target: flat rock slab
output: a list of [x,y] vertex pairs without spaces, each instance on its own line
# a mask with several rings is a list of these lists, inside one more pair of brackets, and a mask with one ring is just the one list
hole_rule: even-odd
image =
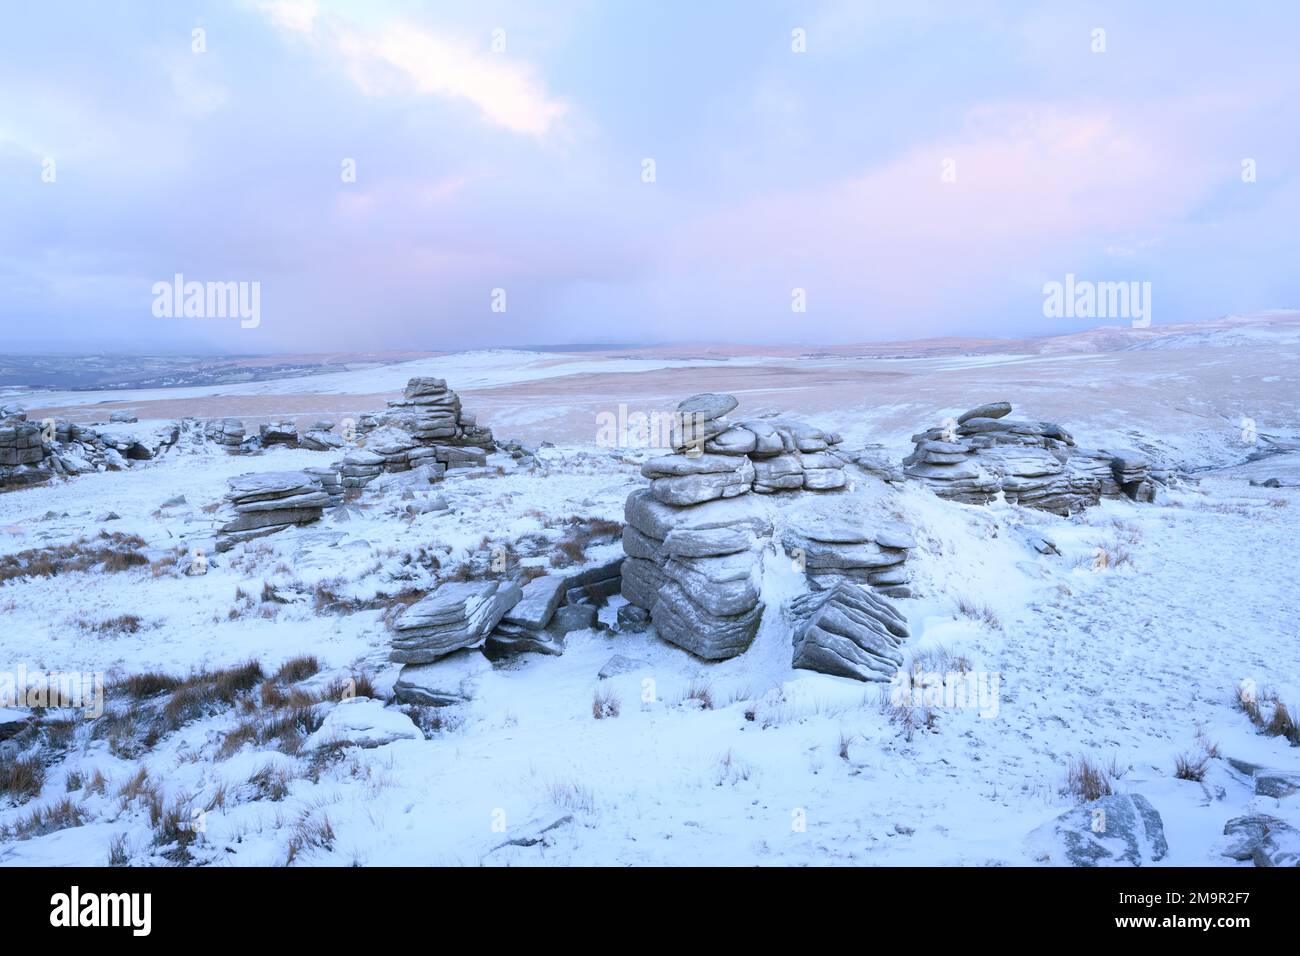
[[371,748],[380,746],[402,739],[423,740],[424,736],[407,715],[397,710],[386,709],[382,701],[364,698],[340,703],[332,708],[325,717],[319,728],[308,737],[304,745],[307,750],[341,744]]
[[1272,816],[1263,814],[1254,814],[1232,819],[1226,824],[1223,832],[1225,837],[1221,851],[1223,855],[1240,862],[1251,861],[1258,867],[1300,867],[1300,832],[1287,822]]
[[1289,797],[1300,791],[1300,772],[1268,769],[1259,769],[1254,773],[1255,795],[1271,797],[1278,799]]
[[491,662],[476,650],[463,650],[430,664],[409,664],[403,667],[394,686],[394,697],[398,702],[431,706],[446,706],[466,703],[474,698],[482,681],[492,670]]
[[390,660],[402,663],[429,663],[456,650],[473,646],[484,639],[521,597],[521,589],[515,583],[493,581],[445,582],[433,593],[405,610],[394,623]]
[[625,520],[645,534],[661,541],[675,528],[700,529],[731,527],[743,528],[759,536],[771,535],[771,521],[761,503],[746,495],[706,502],[687,508],[675,507],[656,500],[648,489],[640,488],[630,494],[625,505]]
[[701,393],[689,397],[678,404],[678,411],[686,415],[696,415],[706,421],[720,418],[735,409],[740,402],[732,395],[720,393]]
[[538,630],[544,628],[550,621],[565,593],[565,579],[559,576],[545,575],[534,579],[523,586],[520,599],[503,617],[504,622]]
[[1012,410],[1012,405],[1008,402],[1000,401],[977,406],[960,415],[957,420],[959,425],[976,418],[996,419],[1006,417]]
[[636,671],[647,666],[646,662],[638,659],[633,659],[620,654],[615,654],[607,660],[598,673],[598,679],[603,680]]
[[301,471],[274,472],[254,473],[237,476],[228,480],[228,497],[236,501],[245,502],[296,495],[306,494],[315,491],[320,491],[320,485],[317,479]]

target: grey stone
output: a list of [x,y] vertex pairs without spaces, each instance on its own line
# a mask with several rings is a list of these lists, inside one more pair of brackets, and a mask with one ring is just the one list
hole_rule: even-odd
[[483,653],[490,660],[495,661],[517,656],[524,653],[537,653],[549,656],[561,656],[564,650],[564,635],[550,629],[538,630],[507,624],[503,622],[487,638],[483,646]]
[[757,436],[750,430],[741,426],[733,426],[707,442],[704,447],[704,452],[728,455],[744,455],[756,451],[758,444]]
[[1265,814],[1253,814],[1232,819],[1225,825],[1224,832],[1225,839],[1222,851],[1223,855],[1238,861],[1251,861],[1258,867],[1300,867],[1300,831],[1285,821]]
[[684,589],[676,581],[668,581],[658,590],[658,597],[651,611],[652,620],[660,637],[704,659],[715,660],[727,659],[744,652],[752,642],[761,620],[763,606],[759,605],[739,615],[721,617],[704,612],[687,597]]
[[1289,797],[1300,791],[1300,771],[1292,771],[1269,769],[1260,769],[1254,773],[1255,795],[1271,797],[1278,799]]
[[727,414],[738,406],[738,400],[732,395],[716,393],[701,393],[689,397],[678,404],[677,410],[685,415],[698,416],[704,420],[715,420]]
[[789,614],[795,622],[792,666],[864,681],[889,681],[904,663],[899,647],[908,634],[905,620],[886,600],[860,587],[844,583],[826,591],[796,597],[789,605]]
[[658,591],[667,580],[657,562],[629,556],[624,563],[620,586],[622,596],[631,603],[646,609],[651,608],[657,599]]
[[538,630],[544,628],[550,621],[565,593],[565,580],[557,576],[545,575],[527,582],[522,588],[520,600],[502,617],[504,622]]
[[553,632],[564,635],[574,631],[582,630],[594,627],[598,620],[598,611],[595,606],[582,604],[570,604],[559,607],[555,612],[548,627]]
[[1030,838],[1035,847],[1046,854],[1048,863],[1079,867],[1112,866],[1139,866],[1164,859],[1168,850],[1161,817],[1147,799],[1138,794],[1108,795],[1072,809],[1034,831]]
[[958,417],[957,421],[959,425],[976,418],[991,419],[999,419],[1009,415],[1012,410],[1012,406],[1009,402],[999,401],[978,406],[969,410]]
[[631,603],[627,603],[619,607],[617,614],[618,631],[633,633],[642,631],[650,627],[650,615],[646,608]]
[[477,644],[487,636],[521,597],[521,589],[514,583],[492,581],[444,582],[430,595],[408,608],[394,621],[391,660],[403,663],[429,663],[456,650]]
[[473,699],[485,675],[491,672],[491,662],[476,650],[464,650],[452,654],[434,663],[420,664],[408,664],[402,668],[394,687],[394,698],[401,703],[438,706],[461,704]]
[[[754,536],[742,528],[691,529],[684,528],[671,531],[661,544],[658,555],[680,557],[704,557],[726,555],[748,550],[755,544]],[[634,534],[641,535],[633,529]]]
[[598,679],[603,680],[624,674],[633,672],[646,666],[644,661],[633,659],[620,654],[615,654],[607,660],[598,673]]
[[742,527],[760,537],[771,535],[771,522],[762,507],[747,496],[705,502],[690,508],[673,507],[656,500],[649,490],[644,488],[632,491],[625,504],[625,520],[646,535],[662,541],[675,528],[703,529],[725,527]]
[[666,504],[682,506],[697,504],[716,499],[735,497],[749,492],[753,484],[755,469],[747,457],[731,458],[716,456],[732,465],[732,469],[725,472],[711,472],[656,478],[651,481],[651,492],[655,498]]

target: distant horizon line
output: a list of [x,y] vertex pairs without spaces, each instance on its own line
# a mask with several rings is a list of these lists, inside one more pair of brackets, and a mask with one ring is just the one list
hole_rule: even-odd
[[840,349],[867,346],[875,347],[931,342],[989,342],[1039,341],[1103,331],[1155,331],[1201,325],[1209,326],[1235,319],[1265,318],[1271,316],[1300,315],[1300,308],[1273,308],[1244,313],[1227,313],[1214,318],[1161,324],[1136,329],[1130,324],[1100,325],[1047,335],[1025,335],[1021,336],[962,334],[924,336],[910,339],[865,339],[843,342],[794,341],[777,342],[716,339],[640,342],[577,342],[487,345],[453,349],[429,349],[413,347],[393,347],[378,349],[335,348],[312,351],[275,350],[246,352],[181,348],[143,351],[103,349],[26,351],[20,350],[0,351],[0,359],[11,357],[22,358],[60,357],[81,358],[97,357],[246,359],[251,358],[342,356],[382,356],[408,354],[435,356],[497,351],[572,353],[667,348],[677,349],[733,347],[740,348],[777,348]]

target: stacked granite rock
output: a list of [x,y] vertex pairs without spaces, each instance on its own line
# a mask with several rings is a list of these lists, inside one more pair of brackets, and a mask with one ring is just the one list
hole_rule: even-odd
[[217,530],[216,549],[221,553],[242,542],[276,533],[292,526],[307,524],[318,520],[330,499],[319,478],[301,471],[283,471],[240,475],[228,480],[227,509]]
[[174,422],[153,427],[152,431],[129,434],[106,432],[68,422],[44,423],[29,422],[22,407],[10,405],[0,411],[0,491],[14,490],[42,483],[54,477],[71,477],[81,474],[126,468],[137,462],[150,461],[176,444],[180,436],[180,425]]
[[393,622],[391,661],[406,664],[429,664],[458,650],[480,644],[523,597],[522,589],[512,582],[484,580],[443,583],[427,597],[405,609]]
[[886,600],[861,587],[841,582],[830,589],[798,596],[789,602],[786,611],[795,624],[793,635],[793,667],[866,681],[889,681],[897,674],[904,661],[899,647],[909,634],[905,620]]
[[624,548],[627,558],[622,571],[622,593],[630,603],[646,610],[661,637],[706,659],[725,659],[745,651],[756,633],[762,616],[761,581],[762,553],[774,530],[767,506],[757,496],[835,490],[845,486],[844,461],[833,449],[840,437],[801,423],[775,419],[757,419],[731,422],[727,417],[739,404],[731,395],[699,394],[680,402],[671,438],[674,454],[648,460],[641,469],[650,486],[633,492],[625,504]]
[[4,410],[7,414],[0,422],[0,489],[12,490],[38,484],[48,480],[53,474],[52,469],[45,463],[46,453],[39,424],[26,421],[26,415],[19,407],[7,406]]
[[847,520],[821,514],[792,516],[782,537],[784,549],[803,563],[810,585],[817,590],[831,589],[844,582],[868,585],[891,597],[910,597],[910,575],[906,567],[909,551],[917,545],[907,528],[899,523],[864,520]]
[[439,444],[451,446],[476,446],[488,451],[494,450],[491,430],[478,426],[474,414],[462,410],[459,396],[448,387],[444,379],[429,377],[416,377],[409,380],[402,399],[389,402],[390,412],[377,416],[364,416],[359,425],[360,430],[391,425],[401,428],[423,444]]
[[383,472],[403,472],[422,465],[431,464],[445,471],[445,465],[441,465],[437,460],[435,447],[422,444],[409,434],[393,428],[385,428],[367,435],[366,450],[383,459],[380,465]]
[[269,447],[273,445],[283,445],[287,447],[299,447],[299,435],[296,427],[293,422],[286,421],[264,424],[259,427],[259,437],[262,447]]
[[240,420],[232,418],[210,420],[207,424],[204,432],[207,440],[222,447],[231,454],[237,453],[241,450],[245,437],[244,425]]
[[1150,460],[1140,452],[1126,449],[1115,452],[1111,462],[1113,479],[1126,496],[1136,501],[1149,502],[1155,499],[1155,489]]
[[304,469],[305,473],[317,479],[329,499],[328,506],[332,507],[341,503],[345,493],[345,488],[338,464],[328,466],[317,466]]
[[490,430],[478,426],[473,415],[461,408],[459,398],[442,379],[418,377],[409,380],[402,399],[389,402],[390,411],[376,415],[366,414],[358,417],[357,432],[365,447],[346,455],[339,468],[348,487],[362,487],[381,474],[424,468],[433,481],[441,479],[447,470],[485,465],[487,453],[496,449]]
[[339,471],[344,488],[362,488],[382,473],[385,462],[384,457],[368,449],[359,448],[346,455],[339,464]]
[[486,641],[483,652],[491,659],[496,660],[527,652],[541,653],[556,656],[563,654],[566,634],[596,625],[598,618],[597,605],[621,591],[621,571],[624,560],[621,556],[616,559],[594,563],[572,571],[543,574],[522,585],[522,598],[503,618]]
[[330,421],[319,421],[299,436],[299,444],[302,448],[315,451],[330,451],[342,448],[346,443],[343,437],[333,433],[334,423]]
[[1067,515],[1098,503],[1101,497],[1123,494],[1138,500],[1150,500],[1155,492],[1147,473],[1147,461],[1136,453],[1117,454],[1103,450],[1078,448],[1072,436],[1058,424],[1008,418],[1013,407],[1005,401],[973,407],[954,421],[913,436],[915,452],[903,461],[906,477],[922,480],[940,496],[968,503],[984,504],[1001,494],[1009,502]]

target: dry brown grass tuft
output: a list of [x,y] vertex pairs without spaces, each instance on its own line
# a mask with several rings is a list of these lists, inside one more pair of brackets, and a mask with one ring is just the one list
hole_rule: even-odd
[[123,614],[95,623],[84,621],[78,622],[81,629],[101,636],[108,637],[139,633],[144,627],[144,621],[136,614]]
[[300,655],[284,662],[272,677],[273,681],[286,684],[295,683],[310,678],[319,672],[321,667],[317,658],[312,655]]
[[1175,778],[1198,782],[1202,781],[1208,771],[1209,759],[1208,755],[1195,756],[1188,753],[1177,755],[1175,763]]
[[33,756],[19,758],[10,762],[0,762],[0,795],[7,795],[17,802],[21,803],[38,795],[43,787],[45,776],[45,769],[39,759]]
[[39,808],[6,829],[5,834],[9,839],[24,840],[46,835],[58,831],[81,826],[85,821],[85,813],[71,798],[66,796],[57,802],[47,807]]
[[989,606],[975,602],[965,597],[960,597],[958,603],[958,610],[964,617],[983,623],[992,630],[1002,630],[1002,624],[997,614]]
[[1274,698],[1272,716],[1262,729],[1265,734],[1271,736],[1282,736],[1294,745],[1300,745],[1300,730],[1286,705],[1280,700]]
[[99,570],[114,573],[149,564],[148,560],[140,550],[147,544],[140,536],[116,532],[101,531],[95,539],[84,536],[72,543],[28,550],[0,557],[0,583],[28,577],[49,577],[81,571]]
[[1109,764],[1103,767],[1086,755],[1071,759],[1067,767],[1066,780],[1062,792],[1074,796],[1081,802],[1089,802],[1114,794],[1113,783],[1122,773],[1113,759]]
[[890,724],[898,728],[900,734],[906,742],[911,743],[918,730],[937,731],[938,725],[938,716],[936,710],[929,706],[917,706],[913,703],[910,693],[896,696],[887,690],[883,690],[880,699],[880,710]]
[[292,866],[301,854],[312,849],[323,849],[327,851],[332,849],[336,836],[328,817],[323,815],[318,819],[309,811],[305,811],[297,822],[286,848],[285,867]]
[[598,720],[620,716],[620,701],[609,687],[601,687],[595,691],[592,704],[592,716]]
[[714,699],[711,686],[703,681],[692,681],[682,700],[693,702],[702,710],[712,710],[714,706]]

